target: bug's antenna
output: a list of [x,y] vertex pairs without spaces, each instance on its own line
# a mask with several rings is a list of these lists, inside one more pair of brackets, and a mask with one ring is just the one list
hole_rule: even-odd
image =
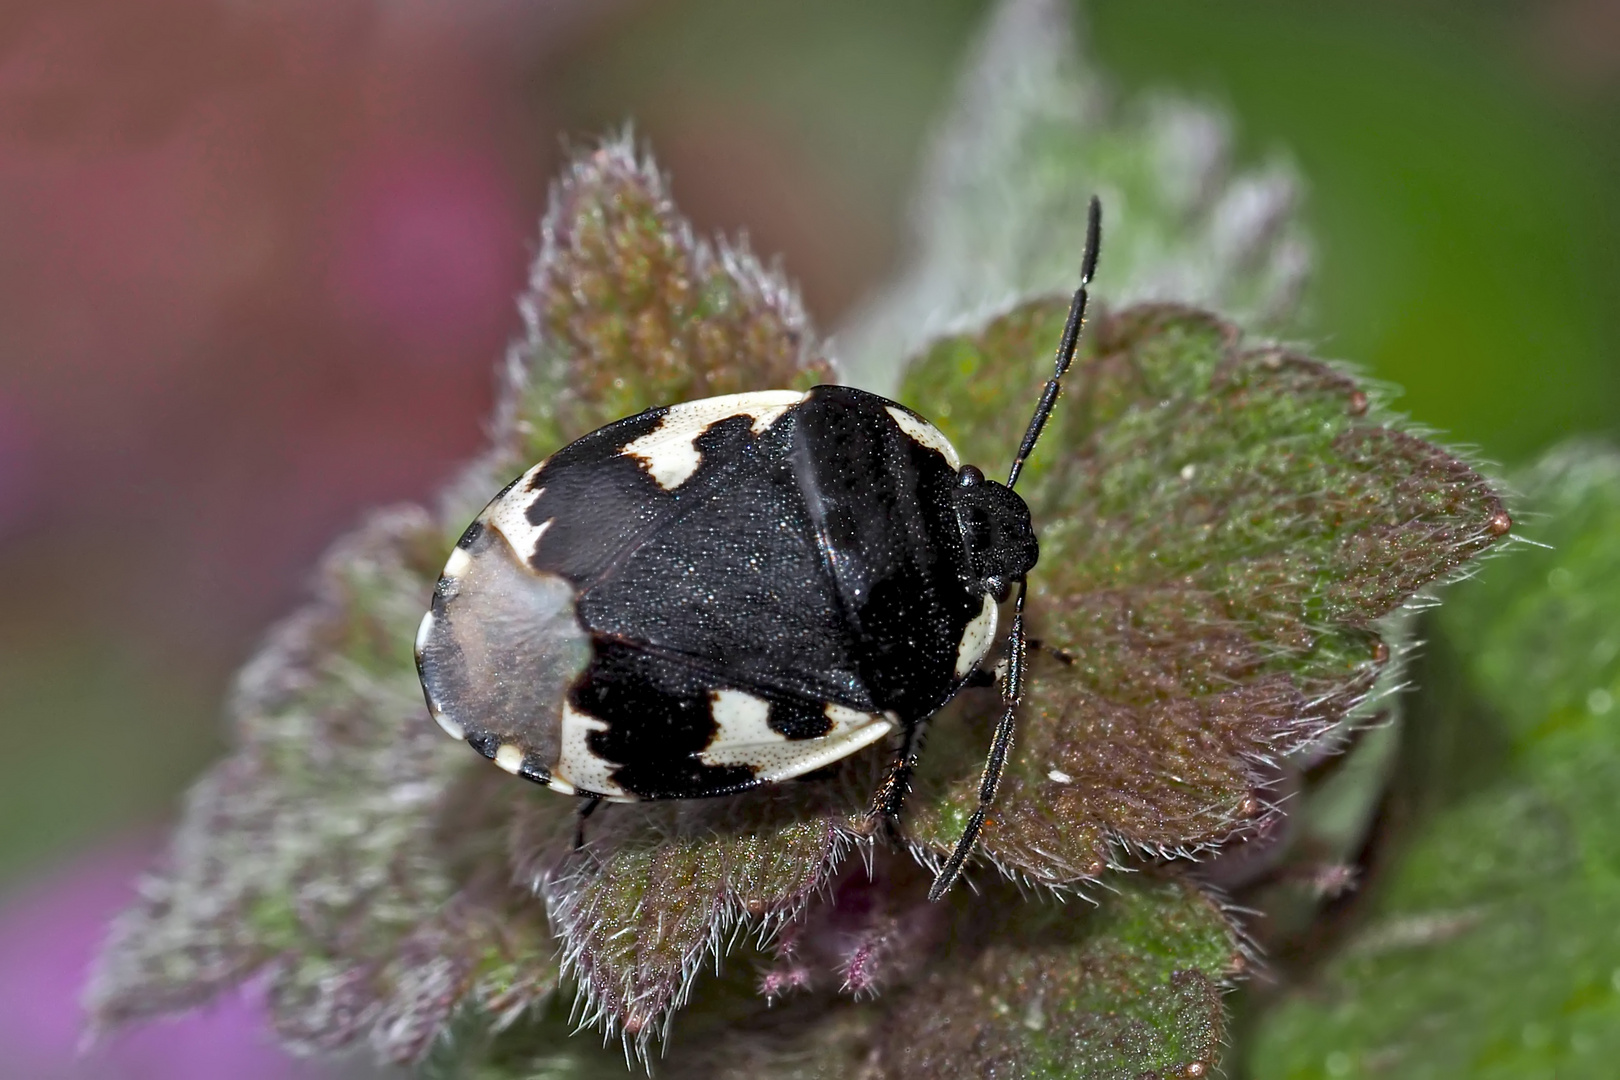
[[[1027,647],[1024,620],[1027,579],[1020,579],[1013,621],[1008,640],[1008,666],[1002,685],[1004,711],[994,733],[992,745],[981,776],[977,804],[953,851],[936,876],[928,895],[931,902],[940,900],[958,879],[983,827],[990,807],[994,803],[1012,745],[1016,716],[1023,694]],[[1085,315],[1089,284],[1095,272],[1101,240],[1101,202],[1094,194],[1089,201],[1086,238],[1081,267],[1080,283],[1073,296],[1065,325],[1057,349],[1053,376],[1047,381],[1012,465],[1006,487],[1013,489],[1053,410],[1064,377],[1072,364]]]
[[1057,348],[1054,375],[1048,380],[1018,449],[1007,483],[1008,488],[1014,487],[1022,471],[1026,459],[1033,450],[1053,409],[1061,388],[1061,381],[1072,364],[1083,323],[1088,295],[1088,286],[1095,272],[1101,241],[1101,203],[1094,194],[1089,201],[1086,240],[1082,259],[1080,284],[1074,293],[1064,329]]

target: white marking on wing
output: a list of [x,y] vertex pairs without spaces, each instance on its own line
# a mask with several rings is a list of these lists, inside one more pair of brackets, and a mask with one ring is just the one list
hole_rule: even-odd
[[696,440],[715,423],[739,415],[752,417],[751,430],[758,435],[767,429],[789,409],[806,398],[804,392],[775,390],[714,397],[670,406],[655,429],[625,445],[620,453],[639,459],[656,482],[666,490],[673,490],[688,480],[701,465],[701,454],[695,445]]
[[987,594],[983,599],[981,611],[967,624],[960,642],[954,671],[957,678],[965,678],[985,655],[993,641],[997,626],[998,606],[994,596]]
[[424,614],[415,637],[414,647],[416,655],[420,657],[427,644],[433,628],[434,618],[432,610]]
[[481,520],[501,534],[521,562],[526,563],[533,557],[541,537],[552,522],[549,518],[538,526],[531,523],[528,514],[529,510],[544,494],[545,488],[530,491],[530,485],[547,462],[541,462],[533,467],[504,495],[487,508]]
[[461,577],[471,565],[471,557],[467,550],[458,546],[454,548],[448,559],[443,571],[442,576],[447,578],[454,579]]
[[562,712],[559,757],[551,772],[553,789],[564,790],[557,781],[568,785],[568,793],[581,790],[608,796],[625,796],[625,792],[611,777],[615,765],[598,756],[589,746],[588,737],[591,732],[608,730],[610,725],[595,717],[577,710],[565,702]]
[[710,748],[732,745],[750,745],[786,741],[785,737],[771,728],[768,723],[771,707],[768,701],[743,691],[732,689],[723,689],[710,692],[711,714],[717,725],[717,731],[710,741]]
[[953,469],[959,469],[961,465],[960,458],[956,450],[942,432],[926,421],[903,409],[895,406],[886,406],[886,410],[905,434],[918,443],[941,454]]
[[815,738],[790,740],[768,727],[769,703],[739,690],[723,690],[711,692],[712,709],[719,726],[715,737],[699,757],[710,766],[746,765],[753,767],[760,782],[775,782],[808,773],[850,755],[881,739],[899,722],[893,714],[872,715],[834,704],[825,705],[825,713],[833,723],[827,734]]
[[836,734],[855,726],[863,724],[872,719],[871,715],[851,708],[833,703],[827,703],[824,709],[824,713],[832,723],[832,728],[829,734]]

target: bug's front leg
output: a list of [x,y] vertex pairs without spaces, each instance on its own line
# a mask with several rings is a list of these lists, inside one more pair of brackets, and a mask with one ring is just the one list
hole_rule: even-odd
[[576,814],[576,827],[573,848],[577,852],[585,847],[585,822],[597,809],[603,801],[602,797],[597,795],[585,796],[585,800],[579,807]]
[[1008,663],[1003,682],[1004,711],[996,729],[981,777],[977,804],[952,853],[939,872],[929,892],[930,901],[939,901],[957,880],[976,842],[989,810],[995,799],[1012,745],[1017,710],[1021,702],[1027,647],[1024,629],[1024,607],[1028,583],[1020,583],[1008,645]]
[[926,719],[908,724],[902,744],[892,761],[874,796],[870,817],[884,827],[891,839],[898,839],[898,818],[911,785],[911,780],[920,756],[920,751]]

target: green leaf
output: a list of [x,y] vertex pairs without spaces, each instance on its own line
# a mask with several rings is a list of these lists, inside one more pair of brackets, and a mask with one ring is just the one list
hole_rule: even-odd
[[1118,305],[1154,299],[1206,305],[1250,326],[1291,327],[1313,256],[1296,212],[1300,186],[1291,167],[1279,159],[1253,170],[1235,166],[1231,123],[1212,108],[1162,94],[1116,104],[1115,94],[1079,49],[1067,0],[1009,0],[994,6],[988,26],[971,55],[921,174],[905,268],[835,335],[852,382],[891,395],[898,379],[897,364],[939,335],[977,326],[1018,298],[1071,291],[1077,283],[1088,197],[1097,192],[1104,202],[1106,225],[1099,294]]
[[1500,1077],[1608,1075],[1620,1051],[1620,830],[1614,795],[1620,782],[1620,627],[1620,456],[1591,446],[1574,446],[1554,453],[1516,481],[1527,497],[1527,531],[1549,548],[1521,551],[1485,567],[1478,580],[1458,588],[1435,620],[1424,694],[1414,707],[1391,817],[1408,823],[1356,932],[1309,984],[1289,994],[1262,1020],[1249,1054],[1256,1077]]
[[926,977],[891,1007],[879,1029],[877,1054],[883,1076],[930,1078],[1009,1076],[1040,1078],[1124,1078],[1210,1075],[1223,1037],[1221,990],[1246,961],[1223,911],[1183,882],[1127,880],[1095,910],[1049,903],[1026,905],[1012,927],[993,919],[995,934],[961,942],[929,966]]
[[[1426,585],[1454,572],[1506,532],[1510,521],[1484,479],[1442,450],[1379,420],[1370,396],[1338,369],[1273,346],[1245,347],[1236,328],[1208,314],[1173,306],[1145,305],[1094,319],[1070,391],[1031,466],[1027,493],[1042,542],[1041,562],[1031,576],[1032,634],[1046,646],[1032,660],[1019,736],[982,848],[1000,867],[1055,884],[1098,875],[1122,848],[1172,854],[1210,844],[1266,811],[1263,764],[1322,737],[1361,703],[1389,655],[1377,625]],[[1024,424],[1035,380],[1043,357],[1035,349],[1056,340],[1067,304],[1057,299],[1023,304],[979,333],[939,341],[912,365],[902,394],[908,405],[934,417],[968,457],[1012,444],[1006,435]],[[907,811],[907,834],[927,852],[948,852],[976,800],[980,762],[1000,705],[992,693],[960,697],[939,720]]]
[[412,629],[447,551],[437,527],[418,509],[380,513],[328,555],[317,585],[319,600],[281,625],[239,678],[230,709],[239,747],[193,791],[164,869],[143,884],[140,903],[118,922],[91,992],[92,1021],[102,1029],[197,1005],[262,968],[272,968],[272,1015],[285,1038],[303,1046],[329,1048],[368,1038],[384,1059],[402,1061],[419,1057],[462,1001],[477,1000],[507,1016],[550,994],[558,975],[539,904],[506,887],[503,851],[461,842],[504,794],[466,771],[469,754],[426,721],[411,653]]
[[[949,920],[912,978],[862,1006],[826,999],[791,999],[768,1012],[737,1016],[723,1038],[676,1041],[665,1065],[670,1077],[712,1080],[751,1080],[756,1077],[892,1080],[943,1080],[956,1077],[1095,1078],[1210,1075],[1224,1035],[1221,993],[1248,961],[1220,906],[1183,882],[1127,878],[1098,905],[1028,901],[1004,883],[949,904]],[[923,904],[916,914],[940,913],[940,906]]]

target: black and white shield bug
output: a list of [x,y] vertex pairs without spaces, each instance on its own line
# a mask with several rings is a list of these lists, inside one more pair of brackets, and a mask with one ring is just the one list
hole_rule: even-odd
[[587,434],[509,483],[464,532],[444,570],[416,639],[416,657],[429,708],[439,724],[506,771],[590,802],[719,796],[809,773],[899,732],[902,743],[874,800],[874,813],[892,821],[901,809],[925,721],[974,678],[996,635],[998,606],[1018,586],[1002,688],[1005,707],[982,776],[978,808],[932,888],[936,900],[954,882],[980,831],[1010,748],[1025,666],[1024,600],[1038,548],[1027,506],[1013,489],[1055,403],[1075,351],[1100,241],[1100,206],[1092,199],[1081,276],[1049,378],[1003,485],[986,478],[929,422],[896,402],[844,385],[739,394],[650,409]]

